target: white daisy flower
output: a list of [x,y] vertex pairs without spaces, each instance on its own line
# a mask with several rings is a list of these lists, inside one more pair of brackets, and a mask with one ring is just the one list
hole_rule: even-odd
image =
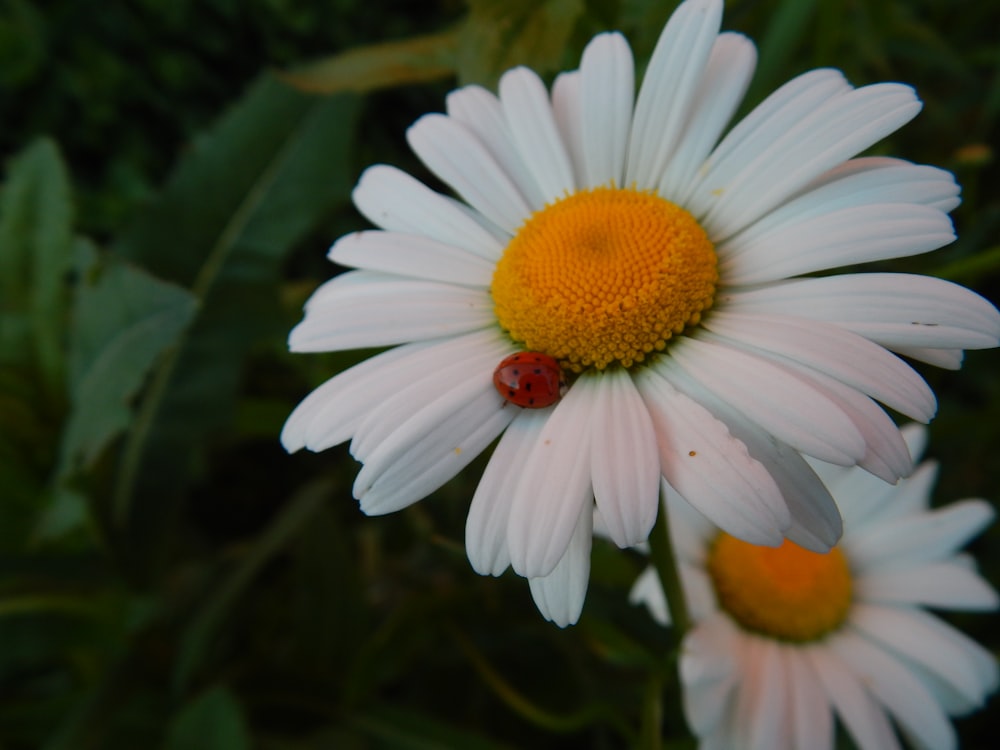
[[[984,500],[963,500],[932,511],[928,506],[937,466],[927,461],[909,478],[892,487],[855,468],[847,469],[813,462],[842,509],[845,528],[841,543],[825,554],[808,551],[789,541],[779,548],[755,547],[722,532],[668,488],[671,529],[693,625],[682,643],[680,663],[684,711],[701,749],[750,750],[833,750],[836,715],[861,750],[889,750],[900,747],[893,722],[914,747],[935,750],[956,747],[956,736],[948,717],[974,712],[998,686],[997,662],[988,651],[923,608],[982,611],[996,609],[1000,599],[960,548],[993,520],[994,509]],[[652,567],[637,580],[630,600],[645,603],[660,623],[669,623],[668,604]],[[923,427],[909,426],[903,430],[915,458],[921,454],[927,433]]]
[[[353,490],[365,514],[388,514],[429,495],[500,437],[473,499],[467,525],[468,556],[477,572],[498,575],[509,566],[529,579],[542,612],[562,626],[578,618],[588,580],[593,508],[599,507],[615,542],[625,548],[646,538],[656,517],[661,476],[723,529],[753,543],[776,545],[786,536],[810,548],[828,549],[842,533],[837,507],[799,453],[864,468],[891,483],[912,469],[899,433],[876,400],[916,420],[930,420],[936,399],[922,378],[894,353],[955,369],[965,349],[996,346],[1000,316],[988,302],[961,287],[934,278],[890,273],[804,277],[813,272],[930,251],[954,240],[948,212],[960,202],[951,173],[890,158],[851,158],[910,120],[921,107],[911,88],[896,83],[854,88],[835,70],[814,70],[780,88],[720,140],[748,85],[755,63],[755,47],[742,35],[720,32],[722,0],[688,0],[678,8],[663,31],[636,96],[630,46],[617,32],[599,35],[586,47],[579,70],[558,76],[550,92],[531,70],[516,67],[501,78],[498,96],[472,85],[449,94],[446,113],[421,117],[406,134],[415,153],[459,198],[438,194],[398,169],[379,164],[364,172],[353,194],[356,207],[380,229],[349,234],[334,243],[329,258],[352,269],[318,288],[289,339],[299,353],[393,346],[318,387],[291,415],[281,437],[287,450],[323,450],[350,439],[351,454],[363,464]],[[501,359],[521,350],[540,352],[542,373],[493,378]],[[529,404],[527,385],[542,397]]]

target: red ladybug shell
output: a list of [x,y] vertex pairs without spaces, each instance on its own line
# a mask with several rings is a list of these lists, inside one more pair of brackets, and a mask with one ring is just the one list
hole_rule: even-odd
[[495,387],[502,397],[511,403],[526,408],[543,408],[551,405],[560,399],[566,387],[559,364],[555,359],[543,353],[535,351],[522,351],[510,355],[502,360],[494,371],[493,379]]

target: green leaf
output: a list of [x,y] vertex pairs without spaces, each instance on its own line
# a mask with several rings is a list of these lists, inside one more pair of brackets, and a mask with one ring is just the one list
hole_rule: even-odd
[[60,474],[65,477],[79,467],[90,467],[110,440],[126,428],[132,419],[131,403],[158,357],[175,344],[194,316],[197,304],[193,294],[173,284],[159,280],[143,270],[116,259],[111,259],[104,268],[91,272],[76,292],[71,333],[69,376],[71,412],[63,434]]
[[171,724],[168,730],[164,750],[249,750],[252,746],[250,733],[238,702],[229,690],[223,687],[216,687],[200,695],[184,707]]
[[432,81],[455,75],[458,31],[451,31],[356,48],[312,63],[283,74],[282,79],[304,92],[330,94],[350,91],[357,92],[368,92],[388,87]]
[[315,516],[319,509],[332,493],[331,484],[320,482],[305,487],[297,493],[231,572],[212,593],[205,605],[192,617],[180,639],[173,675],[174,687],[179,690],[187,686],[195,674],[211,644],[238,600],[246,591],[264,566],[289,544]]
[[527,65],[542,74],[553,72],[561,68],[574,27],[584,11],[584,0],[470,0],[470,14],[459,39],[458,54],[458,66],[461,84],[477,83],[493,88],[503,72],[517,65]]
[[127,440],[115,495],[115,515],[120,522],[135,513],[128,531],[140,551],[146,543],[164,539],[163,527],[191,477],[207,439],[230,425],[248,349],[266,336],[284,336],[283,323],[278,327],[277,286],[280,264],[290,247],[337,205],[346,201],[353,176],[347,162],[357,108],[355,99],[343,96],[320,99],[300,94],[268,75],[259,80],[210,133],[196,142],[159,198],[120,239],[115,250],[161,277],[191,288],[200,305],[198,314],[180,344],[156,371]]
[[781,80],[792,67],[791,62],[807,37],[806,32],[816,13],[817,0],[782,0],[776,10],[769,18],[766,31],[759,45],[759,60],[750,89],[744,101],[755,104],[762,100],[766,94],[785,81]]
[[68,305],[67,278],[73,262],[72,245],[73,213],[68,175],[55,143],[44,138],[34,142],[10,161],[5,187],[0,197],[0,316],[0,363],[27,366],[36,371],[53,397],[61,393],[64,362],[63,336]]

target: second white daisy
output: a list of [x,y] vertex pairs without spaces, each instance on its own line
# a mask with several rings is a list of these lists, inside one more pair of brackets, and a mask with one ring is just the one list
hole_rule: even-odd
[[[680,666],[685,714],[702,750],[832,750],[835,742],[834,717],[839,718],[861,750],[891,750],[899,747],[893,721],[915,747],[942,750],[957,746],[949,715],[962,715],[982,707],[999,682],[996,660],[990,653],[956,629],[931,615],[923,607],[958,610],[994,610],[998,604],[997,593],[977,574],[973,560],[958,551],[993,519],[995,513],[985,500],[964,500],[936,510],[927,508],[937,468],[928,462],[894,488],[859,470],[817,465],[844,513],[845,532],[841,543],[827,554],[812,553],[788,541],[780,548],[754,547],[719,530],[672,492],[668,492],[672,534],[694,626],[682,642]],[[648,569],[633,588],[631,600],[647,604],[656,619],[665,624],[670,617],[655,571]],[[926,431],[914,425],[904,431],[916,458],[922,451]]]

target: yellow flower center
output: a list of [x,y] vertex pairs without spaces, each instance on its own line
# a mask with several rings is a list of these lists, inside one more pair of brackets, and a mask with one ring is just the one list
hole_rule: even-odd
[[533,214],[510,242],[496,268],[491,289],[498,321],[514,340],[528,349],[545,352],[576,373],[590,367],[603,369],[615,362],[627,368],[644,360],[649,353],[664,349],[669,338],[700,321],[702,312],[711,306],[718,276],[715,249],[702,228],[688,211],[652,193],[599,187],[567,196]]
[[747,630],[794,642],[814,641],[838,628],[846,619],[852,600],[852,580],[848,564],[842,552],[836,547],[827,554],[811,552],[787,540],[778,548],[755,546],[722,532],[711,548],[707,566],[721,608]]

